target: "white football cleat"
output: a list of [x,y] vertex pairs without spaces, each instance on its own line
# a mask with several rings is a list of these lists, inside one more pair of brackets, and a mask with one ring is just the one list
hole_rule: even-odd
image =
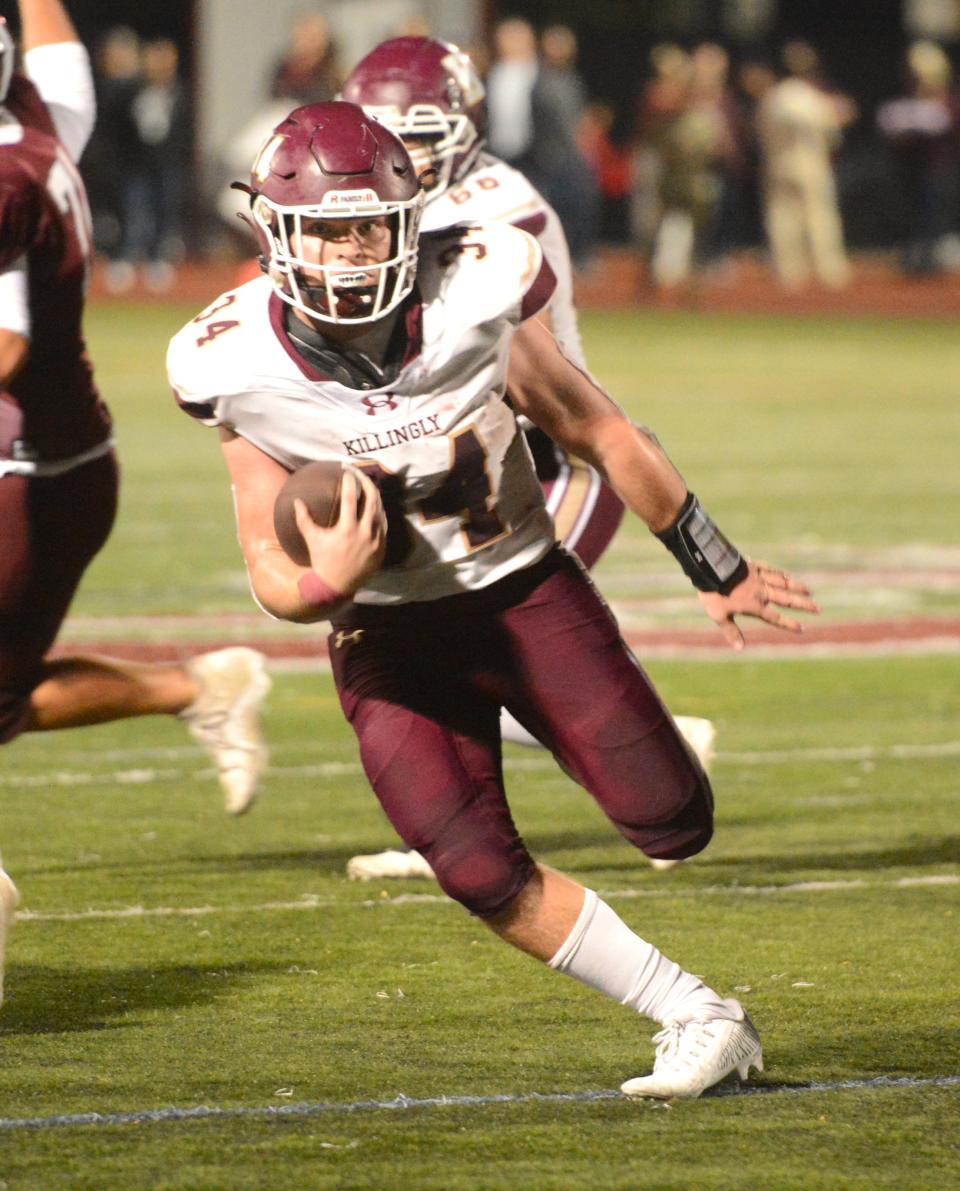
[[248,647],[231,647],[197,656],[187,663],[187,669],[200,686],[200,693],[194,702],[179,714],[193,736],[206,747],[215,763],[222,789],[227,813],[237,815],[246,813],[256,797],[258,782],[266,767],[268,754],[261,732],[260,721],[261,705],[272,684],[266,669],[264,655]]
[[738,1002],[732,1000],[725,1002],[739,1014],[735,1020],[715,1018],[700,1022],[670,1023],[653,1038],[658,1045],[652,1074],[628,1080],[621,1085],[621,1091],[630,1098],[666,1099],[694,1099],[735,1070],[741,1079],[747,1079],[751,1066],[763,1071],[761,1044],[756,1029]]
[[19,894],[12,880],[6,872],[0,866],[0,1005],[3,1000],[3,981],[5,948],[7,934],[14,921],[16,907],[19,902]]
[[656,871],[669,871],[677,867],[683,863],[683,859],[674,859],[647,857],[650,866]]
[[354,856],[348,861],[346,869],[348,877],[353,880],[366,881],[382,879],[434,879],[434,872],[426,860],[416,851],[386,850],[376,854]]

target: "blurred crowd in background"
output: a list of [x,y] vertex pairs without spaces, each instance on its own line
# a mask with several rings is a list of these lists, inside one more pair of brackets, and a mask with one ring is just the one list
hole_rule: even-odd
[[[846,203],[869,204],[905,274],[922,276],[960,270],[960,96],[949,54],[934,41],[916,41],[907,49],[900,79],[890,79],[889,99],[868,112],[834,85],[815,46],[801,40],[785,42],[773,57],[733,60],[723,44],[657,44],[638,73],[632,104],[622,111],[591,94],[579,70],[577,32],[557,23],[539,30],[516,16],[496,24],[489,47],[467,47],[486,80],[489,149],[525,173],[560,215],[577,270],[589,272],[601,244],[626,245],[642,259],[646,284],[665,289],[725,280],[735,272],[738,252],[762,249],[778,282],[788,291],[815,285],[839,290],[852,275],[843,229]],[[155,293],[171,288],[182,260],[211,252],[247,255],[252,251],[227,190],[208,201],[198,191],[192,148],[195,98],[184,81],[177,45],[167,38],[142,41],[131,28],[112,28],[94,49],[99,95],[98,129],[83,162],[108,289],[121,294],[139,279]],[[353,63],[342,62],[321,9],[307,11],[291,26],[288,50],[262,80],[262,111],[223,151],[220,165],[225,183],[244,176],[266,133],[294,106],[333,98]],[[853,194],[845,195],[845,143],[853,128],[868,135],[874,167]],[[407,22],[395,34],[444,35],[421,21]]]

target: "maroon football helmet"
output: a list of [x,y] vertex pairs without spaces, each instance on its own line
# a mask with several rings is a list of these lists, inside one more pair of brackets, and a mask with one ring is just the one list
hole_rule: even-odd
[[418,165],[418,147],[423,145],[423,164],[436,170],[437,179],[432,185],[426,180],[427,202],[443,193],[451,183],[460,180],[472,167],[483,144],[486,125],[485,88],[470,58],[453,44],[425,37],[399,37],[382,43],[361,60],[344,83],[342,98],[360,105],[405,141]]
[[0,104],[5,100],[8,92],[15,64],[15,51],[14,42],[5,18],[0,17]]
[[[325,102],[297,108],[277,126],[255,157],[250,186],[238,185],[250,194],[252,220],[269,276],[281,298],[314,318],[339,323],[373,322],[397,306],[412,289],[416,272],[418,232],[424,196],[407,150],[395,135],[353,103]],[[385,261],[354,268],[313,263],[302,256],[303,233],[310,221],[379,219],[385,217],[391,232],[390,253]]]

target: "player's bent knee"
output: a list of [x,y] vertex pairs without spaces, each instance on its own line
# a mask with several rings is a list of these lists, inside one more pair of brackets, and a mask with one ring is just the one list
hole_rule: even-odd
[[615,824],[624,836],[647,855],[659,859],[683,859],[697,854],[707,846],[713,836],[713,798],[709,780],[702,771],[694,774],[683,798],[673,801],[676,809],[666,817],[659,817],[654,821],[635,821],[630,823],[614,820]]
[[431,865],[439,884],[447,895],[461,904],[471,913],[482,918],[491,918],[505,911],[522,892],[534,874],[535,864],[527,852],[514,849],[512,854],[501,847],[477,845],[468,850],[445,850],[442,843],[420,850]]

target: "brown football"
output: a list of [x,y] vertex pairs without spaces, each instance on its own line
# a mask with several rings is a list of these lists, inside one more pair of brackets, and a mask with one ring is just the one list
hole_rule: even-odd
[[309,463],[293,472],[285,482],[277,496],[274,507],[274,527],[278,541],[289,557],[302,566],[309,565],[310,559],[306,544],[295,521],[294,500],[298,498],[304,501],[313,519],[321,526],[328,527],[335,524],[339,516],[343,470],[339,462],[326,460]]

